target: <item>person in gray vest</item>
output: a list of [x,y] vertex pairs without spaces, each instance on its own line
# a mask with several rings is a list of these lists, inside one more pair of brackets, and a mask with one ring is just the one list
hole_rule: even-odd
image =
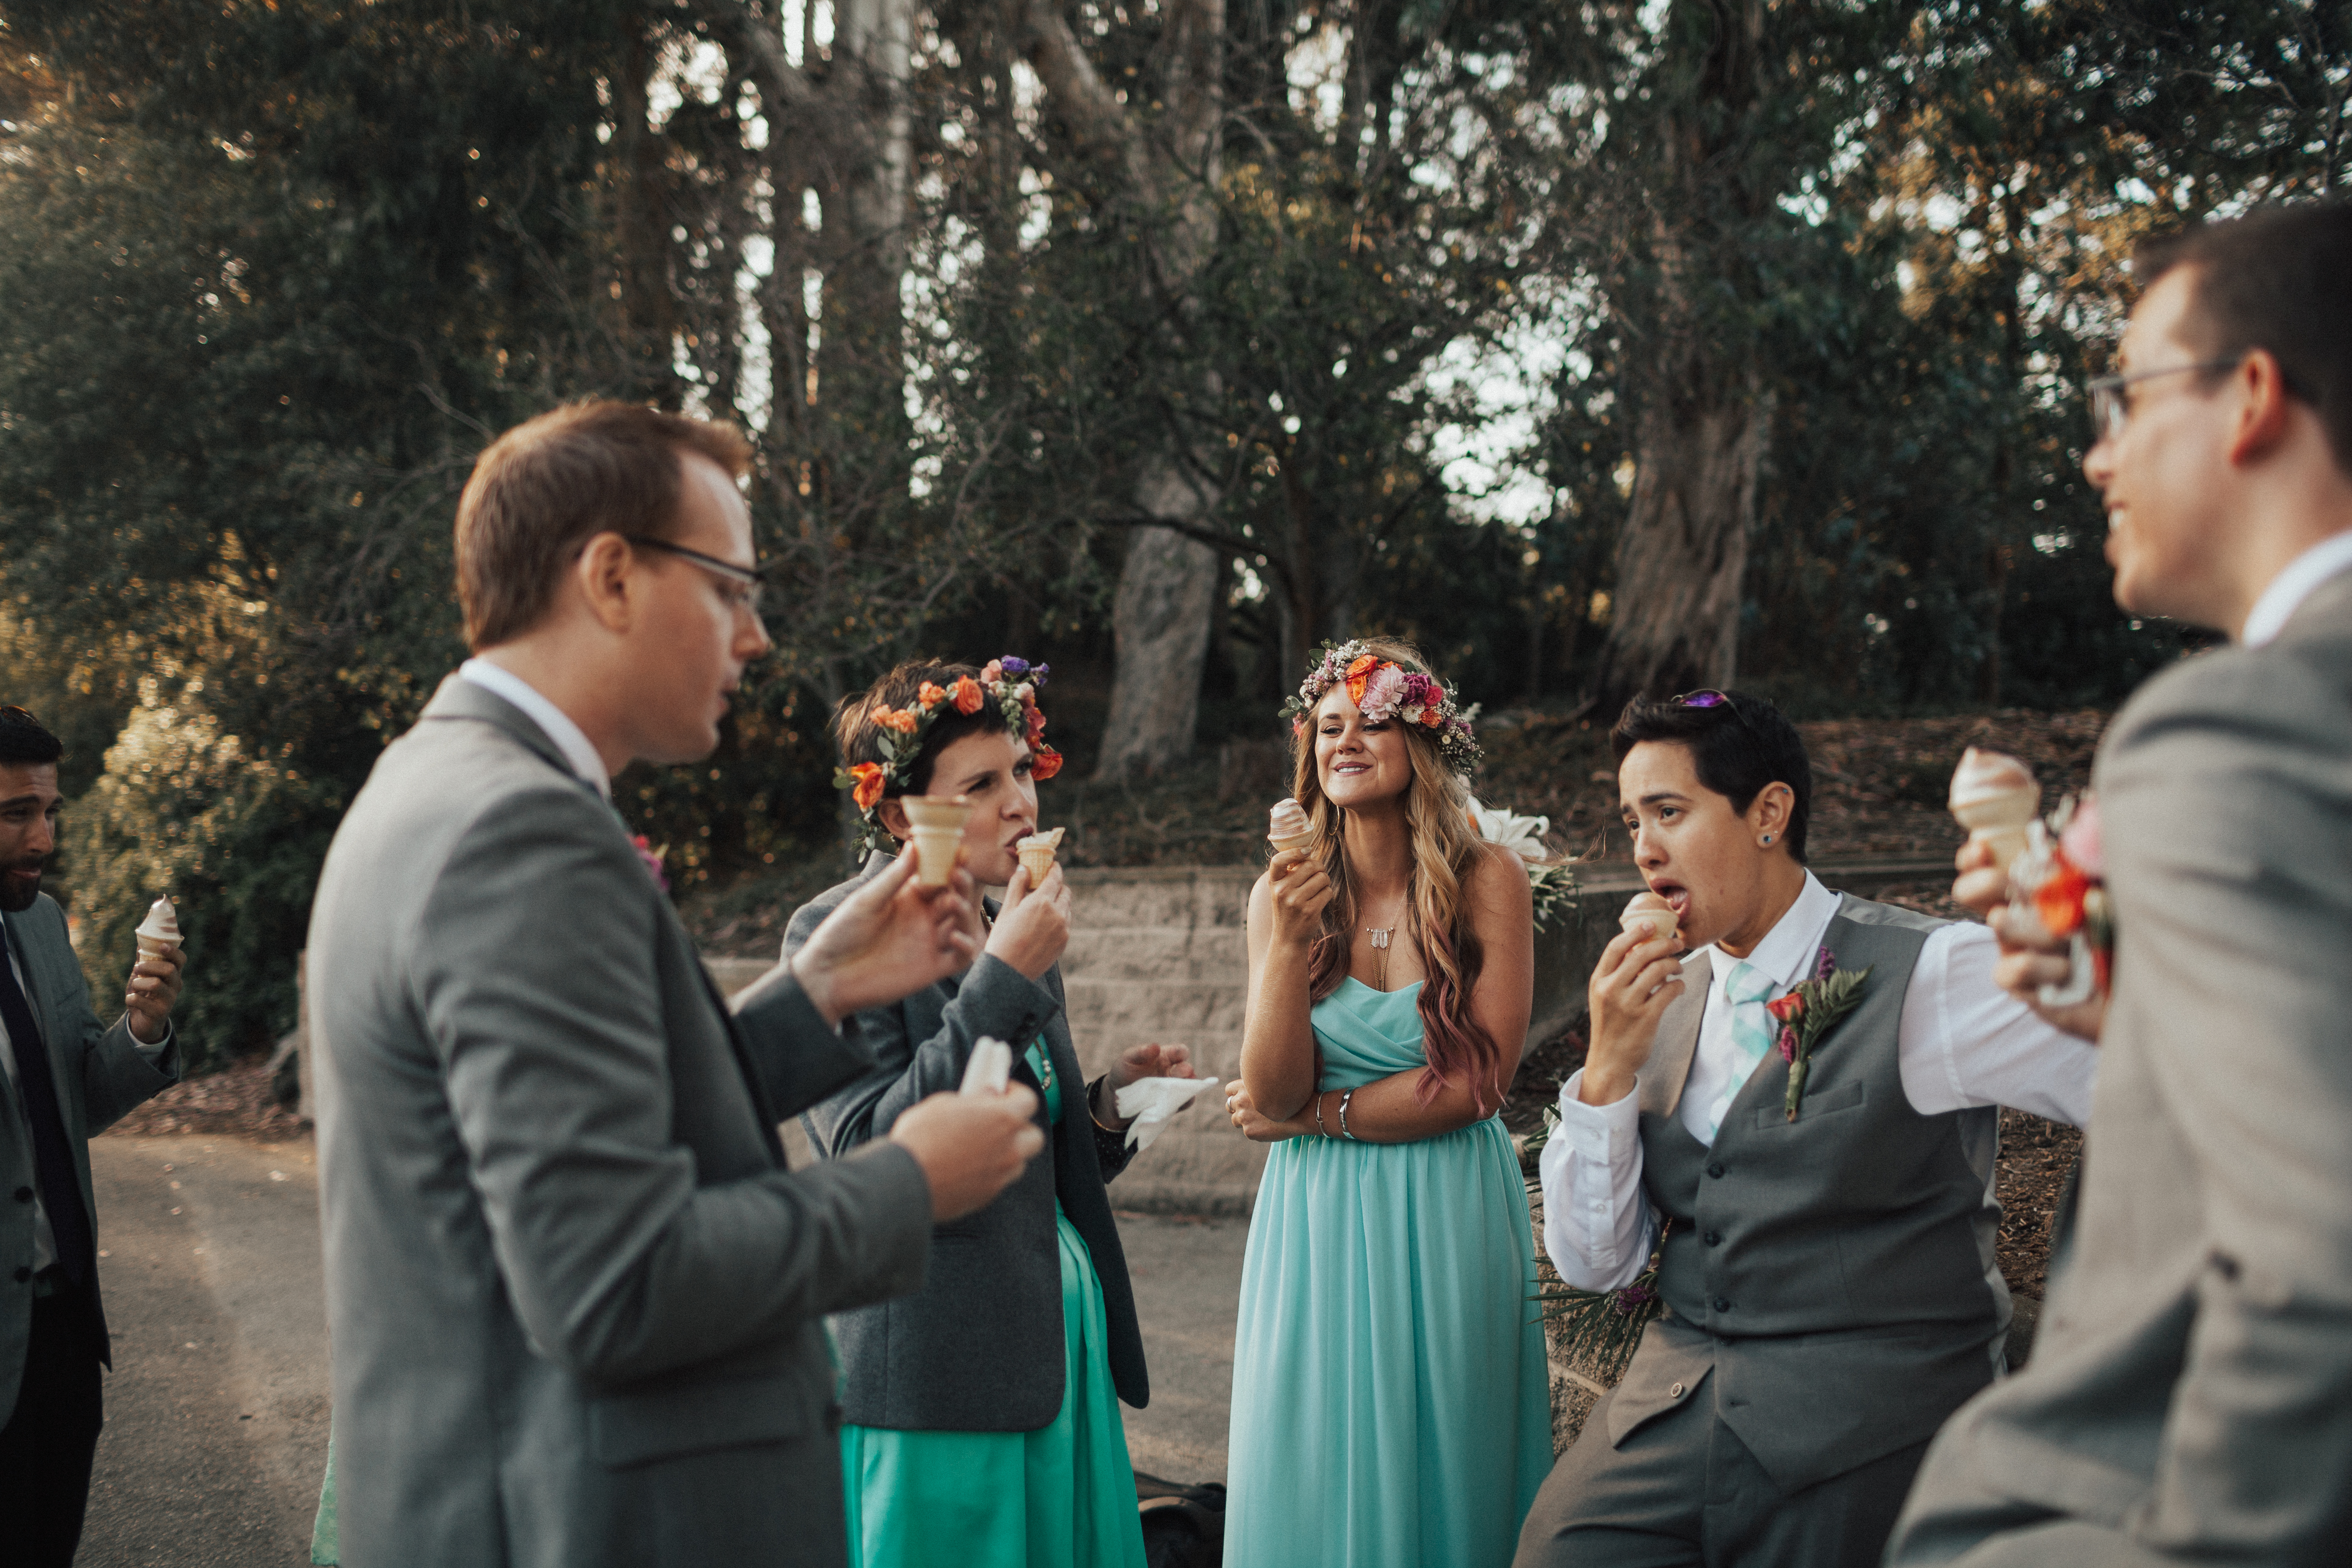
[[[2134,258],[2142,293],[2123,336],[2116,374],[2091,383],[2096,435],[2083,468],[2105,500],[2119,605],[2227,632],[2235,645],[2175,665],[2137,693],[2105,731],[2094,773],[2116,944],[2099,1077],[2068,1256],[2054,1275],[2032,1365],[1964,1408],[1936,1439],[1889,1552],[1895,1564],[2335,1564],[2352,1554],[2352,204],[2288,205],[2162,237]],[[2060,964],[2026,947],[2005,959],[2003,979],[2029,994]],[[1999,880],[1973,868],[1955,892],[1990,904]]]
[[871,1063],[838,1020],[961,969],[976,951],[976,890],[967,879],[928,892],[899,874],[861,889],[797,953],[727,1005],[608,797],[611,777],[634,759],[670,764],[708,755],[745,664],[768,647],[741,477],[751,450],[732,427],[609,401],[562,407],[504,434],[481,455],[457,507],[457,583],[474,657],[443,683],[413,729],[385,751],[337,833],[320,879],[309,942],[327,1318],[331,1331],[340,1560],[352,1568],[647,1568],[660,1564],[839,1564],[846,1554],[825,1314],[920,1287],[933,1222],[980,1208],[1040,1149],[1028,1090],[912,1103],[862,1158],[789,1172],[776,1125]]
[[[1611,942],[1591,979],[1588,1061],[1560,1089],[1561,1125],[1541,1153],[1547,1250],[1569,1285],[1611,1290],[1632,1285],[1655,1249],[1663,1303],[1620,1384],[1597,1405],[1538,1495],[1520,1534],[1519,1566],[1811,1568],[1874,1565],[1932,1432],[2000,1369],[2011,1301],[1995,1263],[1997,1109],[2003,1104],[2079,1125],[2087,1110],[2096,1055],[1991,984],[1998,947],[1990,931],[1830,891],[1804,866],[1811,771],[1800,736],[1769,702],[1735,693],[1699,691],[1664,701],[1633,700],[1612,731],[1622,809],[1643,879],[1675,910],[1678,936]],[[1798,1093],[1771,1005],[1801,982],[1867,972],[1852,1011],[1811,1041]]]

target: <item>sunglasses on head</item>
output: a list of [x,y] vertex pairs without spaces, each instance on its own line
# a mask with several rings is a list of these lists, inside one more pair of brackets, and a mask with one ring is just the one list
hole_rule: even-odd
[[1666,699],[1670,706],[1701,710],[1723,709],[1732,715],[1760,746],[1764,740],[1741,710],[1739,706],[1728,693],[1714,689],[1700,689]]
[[40,722],[36,715],[21,705],[0,705],[0,722],[23,723],[39,727]]

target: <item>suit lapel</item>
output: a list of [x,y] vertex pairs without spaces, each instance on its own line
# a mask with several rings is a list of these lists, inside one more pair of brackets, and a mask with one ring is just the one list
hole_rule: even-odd
[[1691,1066],[1711,984],[1711,956],[1704,952],[1685,957],[1683,964],[1684,989],[1663,1014],[1652,1050],[1639,1075],[1638,1107],[1642,1112],[1664,1117],[1671,1115],[1681,1098]]

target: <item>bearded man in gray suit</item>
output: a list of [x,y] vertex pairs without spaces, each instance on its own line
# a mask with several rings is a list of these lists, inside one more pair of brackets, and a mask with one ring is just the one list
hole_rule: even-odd
[[457,582],[475,658],[444,683],[415,729],[387,750],[340,830],[323,870],[310,937],[328,1311],[332,1335],[341,1561],[352,1568],[839,1563],[845,1555],[834,1371],[822,1316],[920,1287],[932,1225],[989,1202],[1041,1147],[1030,1091],[920,1101],[865,1156],[789,1173],[775,1127],[873,1064],[836,1024],[967,966],[977,951],[978,906],[969,877],[928,892],[902,874],[877,879],[729,1012],[607,797],[610,776],[634,759],[677,763],[708,755],[745,662],[766,650],[747,510],[737,487],[749,450],[733,429],[610,402],[562,408],[505,434],[480,457],[457,510]]
[[[2093,384],[2099,434],[2084,468],[2105,498],[2119,605],[2230,632],[2236,646],[2184,662],[2144,687],[2108,729],[2094,774],[2117,931],[2113,995],[2103,1016],[2074,1020],[2103,1045],[2070,1254],[2057,1270],[2031,1364],[1956,1414],[1930,1449],[1889,1552],[1894,1564],[2341,1563],[2352,1541],[2352,208],[2339,202],[2278,208],[2142,248],[2143,293],[2121,344],[2120,374]],[[2000,977],[2027,994],[2057,966],[2023,948],[2006,959]],[[1995,879],[1979,869],[1957,891],[1987,903]]]

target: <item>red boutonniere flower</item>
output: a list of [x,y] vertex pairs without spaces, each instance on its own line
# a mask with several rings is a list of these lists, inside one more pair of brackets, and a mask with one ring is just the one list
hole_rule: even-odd
[[1038,782],[1049,781],[1061,771],[1064,762],[1062,755],[1050,747],[1039,746],[1032,755],[1032,779]]
[[650,846],[646,837],[639,835],[631,837],[632,846],[640,859],[659,888],[665,892],[669,891],[670,884],[666,873],[664,859],[667,845],[658,849]]
[[1801,982],[1785,995],[1766,1005],[1767,1011],[1782,1025],[1776,1043],[1790,1068],[1784,1105],[1788,1121],[1796,1120],[1809,1071],[1812,1048],[1821,1037],[1857,1005],[1872,968],[1857,972],[1835,970],[1833,954],[1825,946],[1819,952],[1812,979]]

